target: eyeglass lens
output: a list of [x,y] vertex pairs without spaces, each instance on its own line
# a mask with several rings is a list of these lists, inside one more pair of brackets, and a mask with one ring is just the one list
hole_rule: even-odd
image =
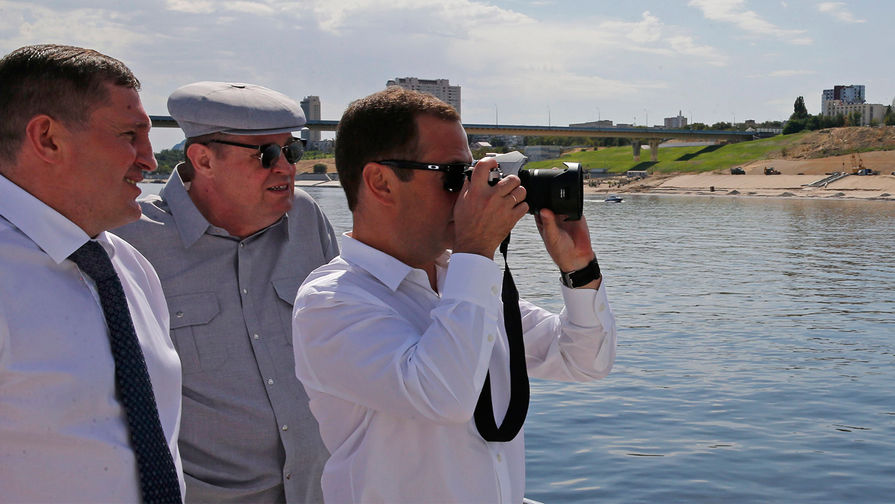
[[303,148],[300,141],[294,141],[284,146],[281,146],[275,143],[268,144],[261,146],[261,160],[262,166],[266,169],[271,168],[277,161],[282,151],[287,162],[291,164],[295,164],[302,158],[303,152]]

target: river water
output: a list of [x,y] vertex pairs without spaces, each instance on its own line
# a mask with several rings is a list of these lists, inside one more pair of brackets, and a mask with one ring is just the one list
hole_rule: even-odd
[[[619,329],[618,358],[608,378],[585,385],[532,380],[532,403],[527,422],[527,496],[547,503],[720,502],[884,503],[895,499],[895,203],[867,201],[628,195],[620,205],[587,200],[585,211]],[[509,261],[522,296],[550,309],[559,310],[558,275],[540,242],[531,216],[514,229]],[[340,189],[310,189],[339,232],[350,228],[351,220]]]

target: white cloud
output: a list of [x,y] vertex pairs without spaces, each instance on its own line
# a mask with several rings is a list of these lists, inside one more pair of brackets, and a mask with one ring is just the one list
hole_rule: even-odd
[[0,46],[6,48],[4,53],[24,45],[39,43],[59,43],[94,48],[113,48],[117,51],[108,50],[109,54],[116,56],[121,49],[148,42],[150,37],[133,30],[134,20],[131,13],[123,13],[97,8],[76,8],[61,12],[57,9],[21,2],[0,2]]
[[165,7],[169,10],[185,13],[198,14],[208,14],[212,13],[216,10],[215,3],[210,0],[166,0]]
[[747,10],[745,6],[745,0],[691,0],[687,5],[700,9],[705,17],[710,20],[733,24],[747,33],[758,36],[779,38],[796,45],[809,45],[813,43],[812,39],[805,35],[805,30],[794,30],[781,28],[764,19],[752,10]]
[[278,11],[283,9],[277,7],[274,2],[266,1],[223,1],[201,0],[165,0],[165,5],[166,9],[177,12],[192,14],[211,14],[217,12],[231,12],[262,16],[274,14]]
[[867,20],[856,18],[843,2],[821,2],[817,7],[820,12],[831,15],[831,16],[840,21],[848,23],[865,23]]
[[748,77],[757,79],[764,78],[778,78],[795,77],[807,75],[814,75],[818,72],[810,70],[783,69],[785,70],[778,70],[765,73],[748,75]]

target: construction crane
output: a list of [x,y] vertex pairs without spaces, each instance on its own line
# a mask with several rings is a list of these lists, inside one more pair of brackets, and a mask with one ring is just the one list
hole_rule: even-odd
[[850,157],[851,157],[852,170],[851,171],[852,174],[858,174],[860,170],[864,170],[864,164],[862,159],[859,153],[852,153]]

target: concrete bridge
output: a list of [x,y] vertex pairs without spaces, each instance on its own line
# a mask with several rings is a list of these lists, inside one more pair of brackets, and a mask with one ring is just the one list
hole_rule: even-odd
[[[639,161],[642,143],[650,145],[651,161],[657,161],[658,145],[666,140],[675,139],[691,141],[734,142],[746,141],[773,135],[752,131],[720,130],[694,130],[651,128],[645,127],[601,128],[547,126],[463,124],[467,134],[493,135],[550,136],[592,138],[596,137],[617,138],[628,138],[632,140],[632,144],[634,159]],[[311,131],[335,131],[339,121],[325,120],[309,120],[306,125]],[[177,127],[176,122],[169,116],[150,116],[153,127]]]

